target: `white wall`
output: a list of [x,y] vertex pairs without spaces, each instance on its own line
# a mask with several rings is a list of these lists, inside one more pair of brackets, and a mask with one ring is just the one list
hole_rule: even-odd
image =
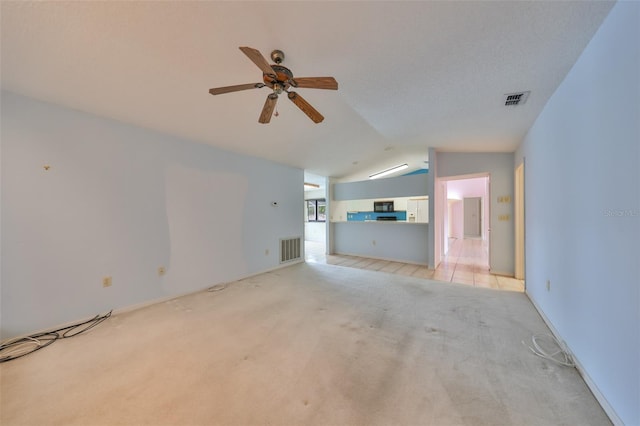
[[[626,425],[640,425],[640,105],[640,2],[618,2],[570,72],[547,104],[516,154],[516,165],[525,160],[526,269],[527,293],[575,355],[606,409],[610,409]],[[551,281],[550,291],[546,291],[546,279]]]
[[304,191],[304,199],[306,200],[319,199],[326,198],[326,192],[324,188],[319,189],[309,190]]
[[[492,272],[497,274],[514,275],[514,233],[513,212],[514,168],[513,164],[514,158],[513,153],[458,153],[438,152],[437,157],[437,178],[490,173],[490,226],[491,230],[490,241],[490,264]],[[508,203],[498,203],[498,196],[509,196],[512,201]],[[499,221],[498,217],[502,215],[509,215],[509,221]]]
[[428,189],[428,173],[424,174],[420,174],[370,180],[344,183],[336,183],[332,185],[333,189],[333,200],[380,199],[392,197],[401,197],[422,196],[426,194]]
[[[2,247],[1,332],[3,338],[82,319],[113,308],[121,308],[194,291],[270,269],[278,266],[278,238],[303,235],[303,171],[210,147],[9,93],[2,92]],[[102,288],[102,277],[113,276],[113,287]],[[163,278],[157,275],[159,265],[168,271]],[[44,163],[52,166],[48,172],[43,169]]]
[[449,206],[449,214],[450,218],[449,229],[449,237],[460,239],[464,238],[463,231],[463,204],[462,200],[452,199],[454,200],[448,200]]
[[370,222],[354,221],[350,222],[333,222],[335,251],[336,253],[356,256],[427,265],[429,256],[428,239],[429,225],[425,223],[379,222],[374,221]]
[[463,198],[474,197],[484,197],[486,191],[485,180],[484,176],[479,178],[457,179],[447,181],[447,199],[455,199],[462,200]]

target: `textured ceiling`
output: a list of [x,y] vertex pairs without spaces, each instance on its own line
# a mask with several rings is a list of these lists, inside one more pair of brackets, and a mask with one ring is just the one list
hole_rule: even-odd
[[[2,1],[1,83],[3,89],[227,149],[299,167],[323,176],[360,177],[405,161],[415,170],[427,159],[427,147],[450,151],[513,151],[612,7],[612,2],[579,1],[575,2],[522,1],[380,2],[22,2]],[[261,72],[237,47],[252,46],[268,57],[272,49],[282,49],[286,55],[284,64],[298,76],[335,76],[340,86],[338,91],[302,89],[296,90],[326,117],[324,122],[316,125],[283,96],[278,103],[279,116],[264,126],[257,121],[269,88],[212,96],[208,88],[261,81]],[[523,90],[532,90],[526,105],[503,107],[503,94]]]

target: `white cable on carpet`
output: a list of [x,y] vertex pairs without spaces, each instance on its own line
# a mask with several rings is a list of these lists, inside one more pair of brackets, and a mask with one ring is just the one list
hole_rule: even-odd
[[[17,339],[14,341],[10,341],[2,345],[2,348],[8,348],[12,346],[14,348],[7,350],[2,351],[4,356],[9,357],[15,356],[16,354],[20,354],[29,352],[33,350],[33,346],[27,347],[25,346],[29,345],[42,346],[42,343],[38,340],[34,338],[30,337],[26,337],[22,339]],[[22,340],[24,341],[18,341]]]
[[223,290],[228,287],[228,283],[226,284],[221,284],[211,287],[206,291],[211,292],[215,292]]
[[[558,341],[554,336],[547,334],[534,334],[532,338],[533,347],[529,346],[522,342],[526,346],[536,355],[560,365],[570,367],[575,367],[576,365],[571,355]],[[541,347],[540,341],[546,341],[551,343],[558,348],[553,352],[550,353]]]

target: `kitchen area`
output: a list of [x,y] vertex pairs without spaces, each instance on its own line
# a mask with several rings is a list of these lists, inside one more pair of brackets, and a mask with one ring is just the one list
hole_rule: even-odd
[[345,217],[347,221],[385,221],[419,223],[428,223],[428,197],[424,196],[422,197],[403,197],[383,200],[367,199],[361,200],[335,201],[334,208],[335,215],[341,222]]
[[426,194],[426,175],[413,175],[370,181],[354,182],[343,184],[334,184],[330,212],[330,222],[334,253],[424,265],[428,265],[429,200]]

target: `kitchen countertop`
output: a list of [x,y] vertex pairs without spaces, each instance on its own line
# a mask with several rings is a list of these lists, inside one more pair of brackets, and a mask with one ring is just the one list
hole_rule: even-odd
[[428,225],[428,222],[420,222],[398,221],[388,221],[367,220],[363,221],[331,221],[331,223],[375,223],[396,224],[400,224],[421,225]]

